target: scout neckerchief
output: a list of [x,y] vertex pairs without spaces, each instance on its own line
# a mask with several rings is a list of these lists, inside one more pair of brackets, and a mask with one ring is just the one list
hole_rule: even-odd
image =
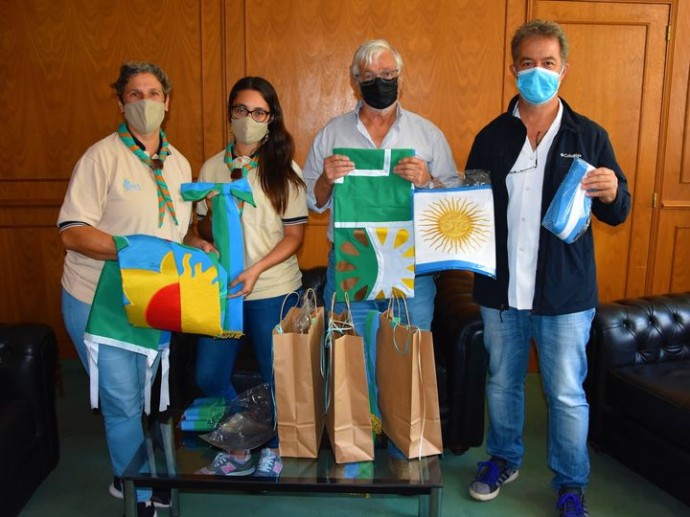
[[[233,152],[234,144],[234,140],[227,144],[224,161],[230,172],[232,182],[241,178],[246,178],[250,170],[254,169],[258,167],[258,152],[254,152],[251,156],[245,156],[235,157]],[[240,212],[240,218],[242,214],[244,202],[240,199],[235,198]]]
[[[215,245],[219,253],[219,263],[227,274],[227,280],[235,279],[244,269],[244,242],[242,225],[236,200],[242,200],[254,206],[255,204],[249,184],[246,178],[241,178],[236,181],[215,183],[205,182],[185,183],[181,184],[181,197],[187,201],[200,201],[206,199],[212,191],[218,194],[211,198],[212,213],[211,228]],[[225,312],[223,318],[223,337],[241,337],[243,326],[243,310],[242,297],[230,297],[225,299]],[[240,290],[241,284],[230,288],[228,285],[227,294],[233,294]]]
[[170,153],[169,146],[166,136],[162,129],[160,130],[161,144],[160,152],[158,154],[158,159],[153,159],[140,148],[129,131],[126,124],[123,121],[118,128],[118,134],[125,145],[143,162],[151,168],[156,182],[158,198],[158,226],[162,228],[166,206],[176,226],[178,223],[174,207],[167,184],[163,176],[162,171],[165,160]]

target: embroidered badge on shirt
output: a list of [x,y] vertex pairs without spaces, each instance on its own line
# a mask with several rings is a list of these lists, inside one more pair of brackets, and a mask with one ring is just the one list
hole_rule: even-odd
[[129,179],[125,179],[123,182],[123,186],[126,191],[139,191],[141,190],[141,186],[137,183],[132,183]]

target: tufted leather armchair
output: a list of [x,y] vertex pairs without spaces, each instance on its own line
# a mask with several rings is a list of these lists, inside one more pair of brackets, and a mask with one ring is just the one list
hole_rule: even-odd
[[57,364],[57,349],[55,336],[51,328],[42,324],[0,325],[0,514],[4,516],[16,515],[44,479],[58,465],[59,449],[55,395],[55,376]]
[[455,454],[462,454],[471,447],[481,445],[483,441],[485,421],[485,389],[488,358],[483,342],[483,326],[478,306],[473,300],[472,294],[474,275],[469,271],[449,270],[440,273],[436,279],[437,290],[434,308],[434,317],[432,325],[444,447],[449,449]]
[[690,504],[690,375],[690,292],[621,300],[614,303],[601,303],[597,309],[588,346],[588,376],[585,385],[590,405],[590,443],[595,449],[608,453],[640,474],[686,503]]

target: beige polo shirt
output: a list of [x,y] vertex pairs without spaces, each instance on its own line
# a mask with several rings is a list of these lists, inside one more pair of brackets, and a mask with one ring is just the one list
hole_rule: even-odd
[[[182,183],[191,182],[191,168],[186,158],[174,146],[169,146],[170,154],[166,159],[163,174],[170,191],[179,225],[175,225],[170,213],[166,210],[162,228],[158,226],[158,197],[153,172],[121,140],[117,133],[113,133],[90,147],[76,164],[58,218],[58,226],[61,231],[67,228],[87,224],[115,236],[146,234],[181,243],[190,223],[192,203],[182,200],[180,189]],[[67,251],[61,284],[73,296],[83,302],[91,304],[104,262],[90,258],[73,251]]]
[[[281,216],[277,213],[261,187],[257,169],[251,169],[247,176],[256,206],[244,203],[241,220],[242,224],[245,249],[244,255],[245,269],[267,256],[284,237],[284,226],[307,223],[308,214],[305,189],[290,185],[290,194],[285,213]],[[259,277],[251,294],[245,300],[260,300],[285,295],[301,287],[301,276],[296,255],[293,255],[286,260],[264,271]],[[222,151],[205,162],[200,172],[198,181],[203,182],[223,183],[230,182],[230,173],[224,161],[225,151]],[[207,212],[207,207],[204,201],[197,203],[197,214],[204,217]],[[292,168],[301,178],[302,172],[298,165],[293,162]]]

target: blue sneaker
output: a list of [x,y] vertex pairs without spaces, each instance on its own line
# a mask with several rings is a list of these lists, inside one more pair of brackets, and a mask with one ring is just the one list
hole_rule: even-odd
[[588,517],[589,515],[582,489],[575,487],[562,487],[559,491],[559,498],[556,506],[559,511],[559,517]]
[[252,474],[256,469],[252,461],[251,454],[242,460],[225,452],[219,452],[216,456],[211,464],[195,472],[198,474],[232,476],[244,476]]
[[281,459],[271,448],[265,448],[261,450],[261,455],[254,473],[254,477],[272,477],[277,478],[282,470],[283,467]]
[[478,469],[474,480],[469,489],[470,496],[479,501],[488,501],[494,499],[499,493],[502,485],[514,481],[518,476],[519,472],[517,468],[508,465],[507,461],[497,457],[492,457],[487,461],[478,463]]

